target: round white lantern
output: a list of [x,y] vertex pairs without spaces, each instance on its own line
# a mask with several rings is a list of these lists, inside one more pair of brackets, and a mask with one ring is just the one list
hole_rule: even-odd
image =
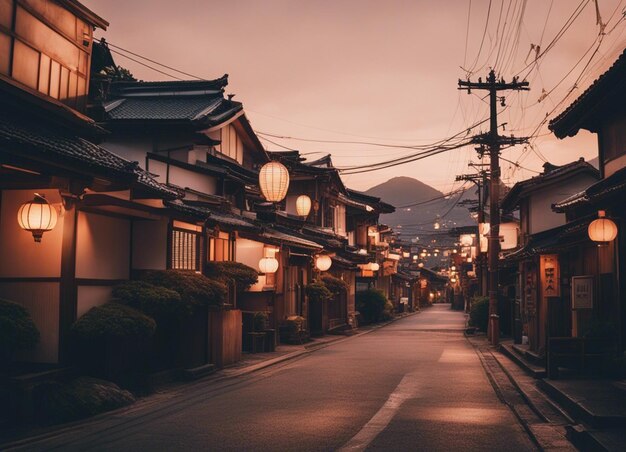
[[296,210],[298,215],[306,218],[310,212],[312,203],[310,197],[306,195],[300,195],[296,200]]
[[425,263],[422,262],[418,263],[418,267],[421,268],[425,267],[424,266],[424,264]]
[[370,264],[370,269],[373,271],[378,271],[380,269],[380,265],[378,263],[374,262]]
[[261,273],[268,274],[275,273],[279,267],[279,263],[277,259],[273,257],[263,257],[259,262],[259,269]]
[[264,165],[259,172],[259,183],[261,191],[266,200],[272,202],[278,202],[284,199],[287,193],[289,185],[289,174],[287,168],[282,164],[276,161],[272,161]]
[[318,270],[322,272],[326,271],[331,267],[332,263],[330,256],[326,255],[320,255],[316,258],[315,263],[315,265]]
[[57,220],[57,212],[42,195],[35,194],[33,201],[26,202],[19,208],[17,216],[18,222],[21,228],[32,233],[35,242],[41,242],[43,233],[51,230],[55,227]]
[[591,222],[588,227],[588,234],[591,240],[598,243],[600,246],[614,240],[617,236],[618,230],[616,224],[611,220],[606,217],[606,212],[602,210],[597,213],[599,218]]

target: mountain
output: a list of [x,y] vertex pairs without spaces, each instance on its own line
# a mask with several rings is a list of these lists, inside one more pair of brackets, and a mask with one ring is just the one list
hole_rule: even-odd
[[[450,228],[475,224],[475,220],[471,218],[467,207],[461,203],[466,200],[477,199],[476,188],[470,187],[466,192],[444,197],[444,193],[416,179],[408,177],[395,177],[385,182],[375,186],[364,192],[369,195],[380,197],[383,201],[396,206],[396,213],[381,215],[380,222],[391,226],[405,240],[413,240],[417,237],[421,237],[418,243],[427,243],[440,234]],[[435,231],[434,223],[439,215],[441,228]]]

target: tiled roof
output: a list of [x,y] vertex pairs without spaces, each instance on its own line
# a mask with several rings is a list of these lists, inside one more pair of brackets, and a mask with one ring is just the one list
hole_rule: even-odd
[[554,252],[578,241],[589,241],[587,234],[584,234],[588,226],[590,220],[587,218],[582,218],[577,220],[555,228],[537,233],[529,236],[527,244],[523,247],[507,255],[505,261],[516,261],[545,253]]
[[560,166],[551,165],[547,163],[544,166],[544,172],[538,175],[515,184],[504,197],[501,204],[503,211],[508,212],[514,210],[517,206],[521,197],[545,183],[552,182],[556,180],[582,171],[593,175],[598,179],[600,176],[598,170],[582,158],[576,161]]
[[240,230],[261,230],[261,226],[251,219],[246,218],[242,216],[231,213],[218,211],[207,207],[187,204],[180,200],[176,200],[166,203],[168,207],[175,211],[198,219],[205,222],[210,225],[216,225],[224,227],[228,229],[233,228]]
[[206,126],[216,125],[231,118],[242,110],[242,104],[223,97],[223,89],[227,82],[227,75],[220,79],[209,81],[153,82],[113,82],[110,98],[103,104],[107,121],[148,121],[199,122]]
[[554,204],[553,209],[558,212],[562,212],[568,209],[584,204],[596,202],[608,197],[616,195],[623,195],[626,191],[626,168],[624,168],[593,184],[583,191]]
[[283,232],[272,229],[267,229],[259,235],[260,238],[264,238],[276,243],[284,243],[288,245],[293,245],[297,247],[301,247],[308,248],[316,250],[322,250],[323,246],[315,242]]
[[[7,114],[0,113],[0,141],[10,145],[6,149],[18,151],[22,148],[27,148],[29,153],[54,161],[75,165],[78,172],[87,169],[108,175],[113,171],[132,180],[133,179],[143,187],[156,192],[167,198],[173,198],[178,196],[178,192],[159,183],[148,173],[139,167],[137,162],[131,162],[109,151],[78,136],[64,135],[40,125],[33,126],[23,121],[9,118]],[[24,154],[23,150],[19,153]]]
[[582,126],[585,120],[597,113],[593,107],[599,102],[622,102],[623,96],[616,96],[615,93],[623,92],[626,87],[626,79],[625,75],[626,67],[626,49],[618,58],[608,70],[599,77],[573,102],[561,113],[549,122],[549,128],[557,137],[562,138],[566,136],[574,136]]

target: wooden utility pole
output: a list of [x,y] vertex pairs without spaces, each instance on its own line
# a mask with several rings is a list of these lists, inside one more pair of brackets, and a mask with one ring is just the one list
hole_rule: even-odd
[[515,76],[512,82],[507,83],[503,80],[497,81],[493,68],[484,83],[480,78],[478,82],[458,80],[459,89],[466,89],[470,94],[472,89],[489,90],[490,106],[490,132],[473,137],[472,142],[481,145],[485,145],[489,148],[490,164],[489,206],[490,224],[488,255],[488,269],[489,317],[488,336],[492,345],[497,345],[499,340],[498,293],[498,273],[500,245],[500,237],[499,233],[500,219],[499,205],[500,175],[499,155],[501,145],[514,145],[528,142],[526,138],[505,137],[498,135],[497,110],[497,101],[501,100],[501,105],[505,106],[505,97],[498,98],[498,91],[509,90],[528,90],[529,83],[525,81],[519,82]]

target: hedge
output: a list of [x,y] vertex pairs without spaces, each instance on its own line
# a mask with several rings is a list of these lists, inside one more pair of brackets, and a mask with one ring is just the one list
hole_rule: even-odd
[[72,333],[77,341],[87,341],[113,338],[135,340],[148,339],[153,335],[157,325],[153,319],[130,307],[117,303],[108,303],[101,306],[94,307],[74,323],[72,327]]
[[115,287],[112,292],[114,299],[118,302],[138,310],[159,321],[161,319],[182,318],[193,313],[193,305],[183,301],[179,293],[173,290],[160,286],[156,286],[145,281],[128,281]]
[[346,292],[349,286],[345,281],[339,278],[335,277],[331,275],[325,275],[321,277],[321,281],[328,289],[332,294],[336,295],[342,292]]
[[210,262],[206,264],[206,269],[208,276],[213,277],[218,280],[226,282],[234,282],[238,292],[242,292],[248,289],[258,281],[258,271],[253,268],[238,262],[225,261],[221,262]]
[[138,279],[142,280],[157,286],[161,286],[178,292],[183,302],[188,303],[192,306],[222,306],[226,300],[227,290],[224,283],[208,278],[203,275],[194,272],[181,270],[149,270],[138,273]]
[[316,302],[317,301],[324,301],[329,300],[334,296],[331,292],[322,282],[318,281],[313,281],[306,286],[305,290],[306,294],[310,301]]
[[393,305],[388,301],[383,292],[377,289],[367,289],[356,293],[356,305],[357,309],[367,324],[387,320],[392,317]]
[[488,324],[489,310],[489,298],[482,296],[477,296],[472,298],[471,303],[471,307],[469,315],[469,324],[477,328],[482,331],[487,331]]
[[16,352],[34,348],[38,343],[40,338],[40,334],[33,321],[27,309],[19,304],[6,300],[0,299],[0,362],[11,360]]

